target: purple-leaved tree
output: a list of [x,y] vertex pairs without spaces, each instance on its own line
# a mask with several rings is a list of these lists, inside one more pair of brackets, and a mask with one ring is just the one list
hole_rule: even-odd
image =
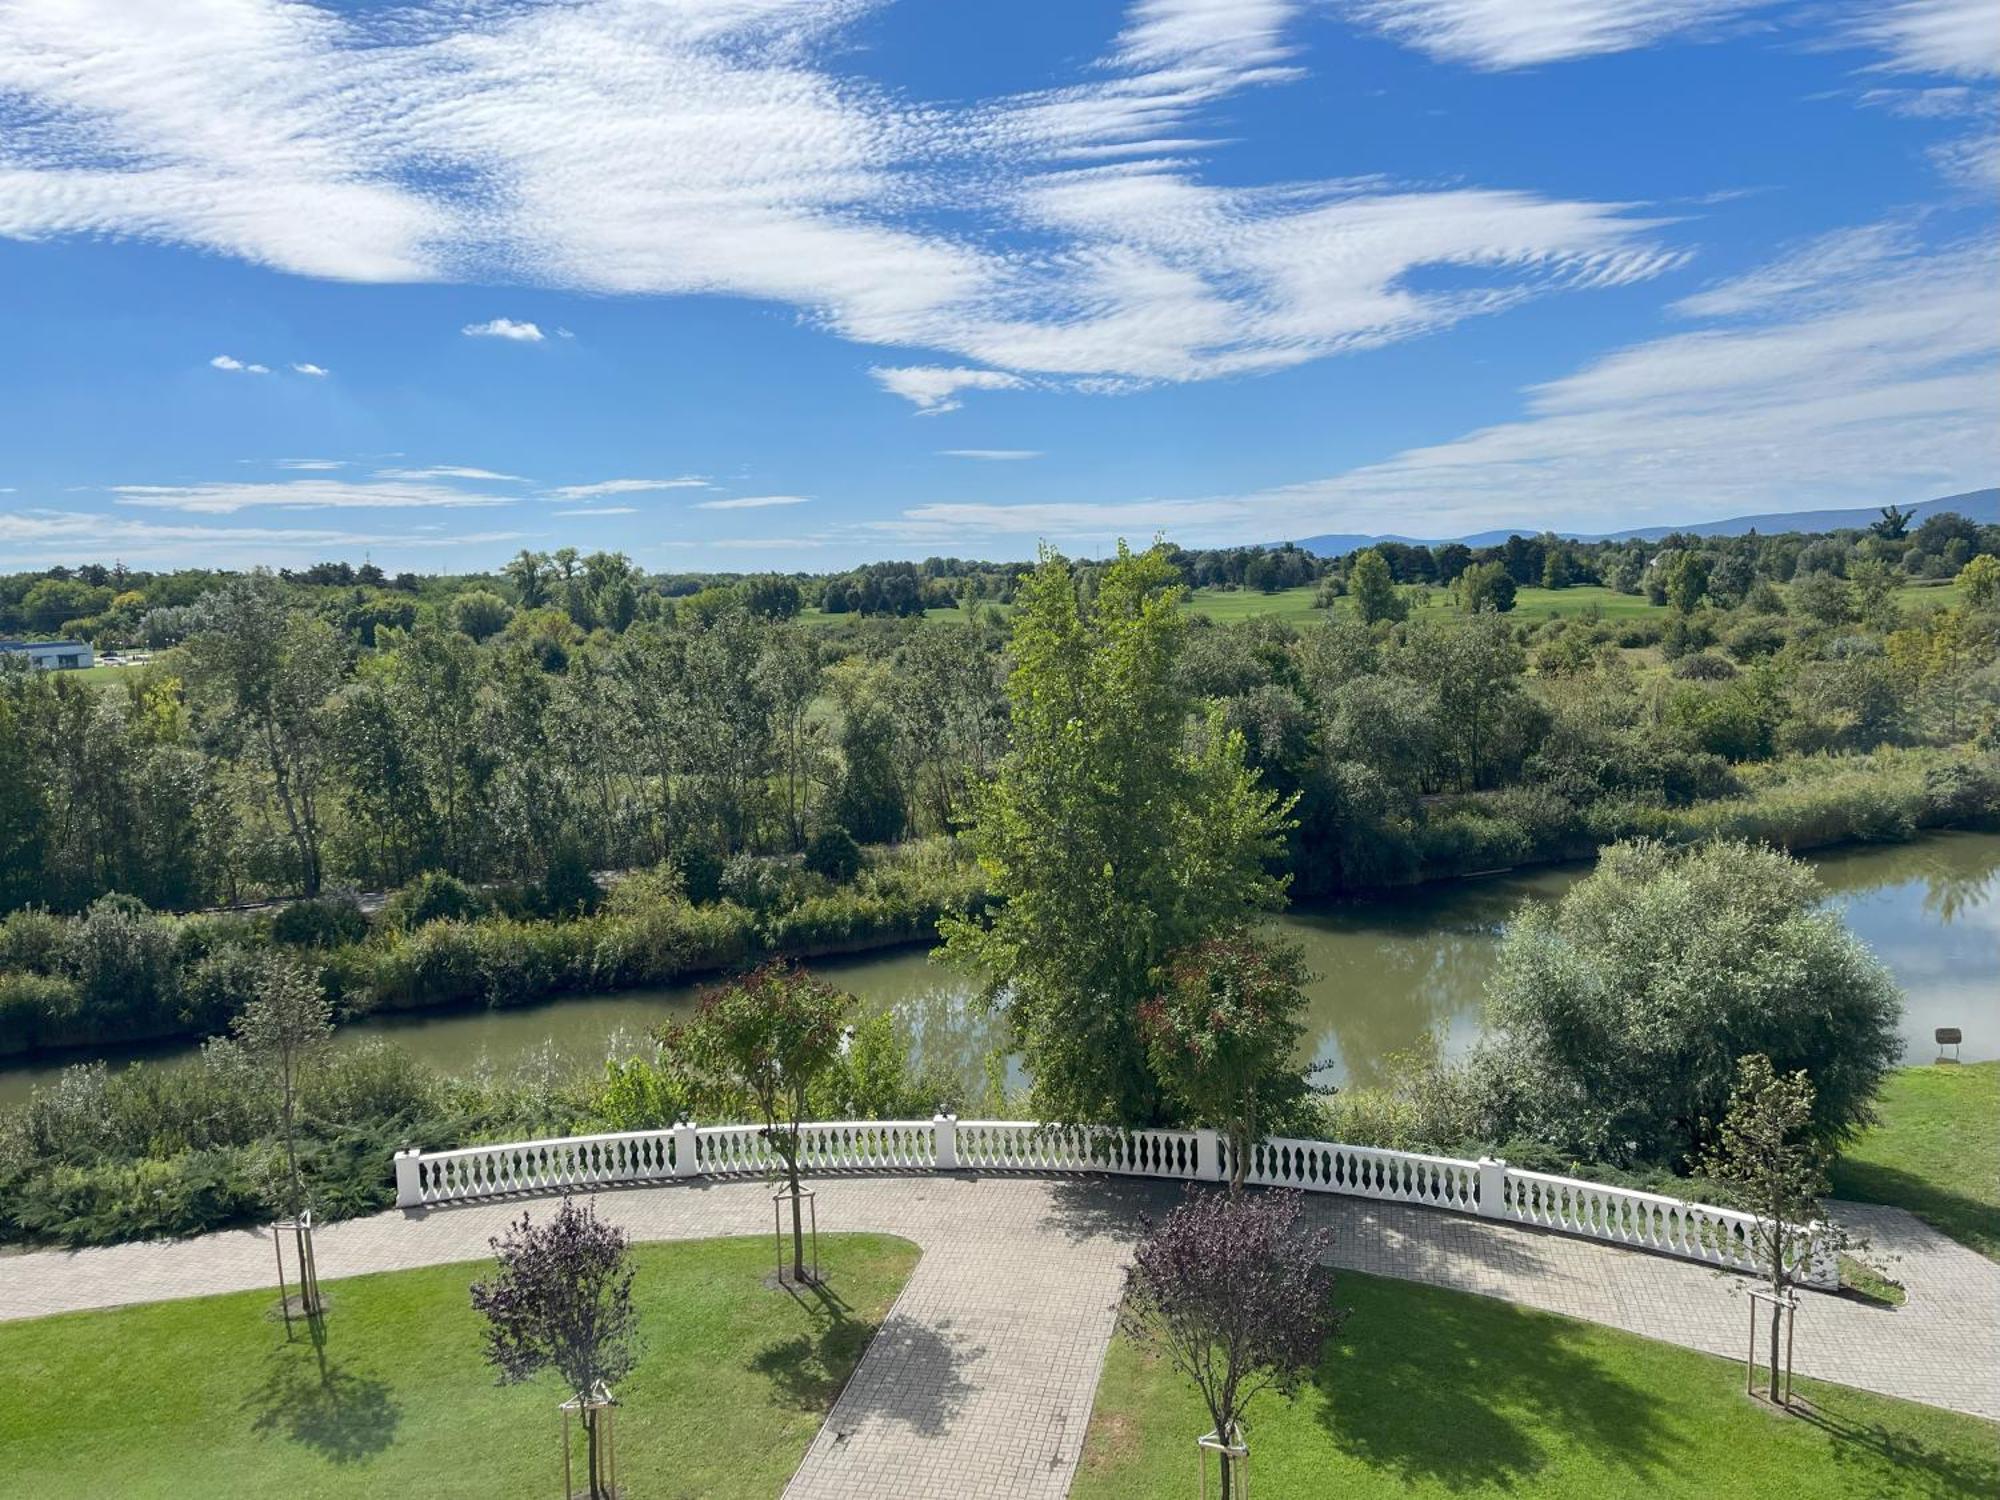
[[[1183,1201],[1166,1216],[1136,1250],[1120,1322],[1129,1336],[1157,1347],[1196,1384],[1223,1443],[1238,1443],[1249,1402],[1267,1388],[1289,1396],[1319,1364],[1324,1347],[1344,1322],[1345,1310],[1334,1306],[1332,1272],[1321,1263],[1331,1241],[1330,1230],[1300,1231],[1301,1200],[1293,1192],[1235,1196],[1191,1187]],[[1233,1495],[1233,1467],[1226,1459],[1222,1467],[1222,1500]]]
[[607,1389],[632,1371],[639,1353],[637,1318],[631,1293],[634,1270],[625,1231],[596,1217],[593,1204],[577,1205],[567,1197],[553,1218],[537,1226],[527,1214],[490,1242],[499,1262],[496,1275],[471,1287],[472,1305],[488,1318],[486,1357],[506,1384],[526,1380],[545,1369],[554,1369],[579,1403],[587,1448],[588,1497],[592,1500],[610,1500],[605,1478],[608,1456],[600,1439],[601,1412],[591,1404],[600,1385]]

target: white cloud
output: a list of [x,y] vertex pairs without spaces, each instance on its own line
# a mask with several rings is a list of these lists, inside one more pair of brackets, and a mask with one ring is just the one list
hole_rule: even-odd
[[246,363],[228,355],[217,355],[209,361],[211,367],[220,371],[261,375],[270,373],[267,366],[257,363]]
[[296,458],[275,460],[273,465],[281,470],[315,472],[325,472],[338,470],[347,466],[347,461],[315,458]]
[[325,377],[331,373],[325,368],[309,362],[293,362],[290,367],[295,373],[312,377]]
[[617,516],[639,514],[638,508],[627,506],[584,506],[550,512],[553,517]]
[[482,468],[450,465],[442,465],[418,468],[385,468],[374,471],[375,478],[404,480],[455,479],[472,481],[527,482],[522,476],[496,472]]
[[705,543],[708,547],[727,549],[810,549],[823,547],[824,539],[812,537],[789,537],[763,538],[749,537],[712,539]]
[[1345,9],[1355,20],[1437,58],[1492,70],[1525,67],[1590,55],[1635,49],[1770,5],[1771,0],[1346,0]]
[[276,559],[303,560],[360,553],[376,549],[419,552],[505,544],[522,540],[524,533],[506,531],[429,535],[306,528],[211,526],[185,522],[165,523],[118,515],[44,510],[0,513],[0,566],[33,567],[86,555],[143,559],[161,566],[246,566]]
[[699,476],[681,476],[673,478],[618,478],[591,483],[559,487],[549,492],[555,496],[567,500],[584,499],[599,496],[636,493],[688,488],[710,488],[709,481]]
[[1008,449],[949,449],[939,451],[939,455],[979,461],[1022,461],[1044,457],[1042,450]]
[[1631,346],[1527,392],[1524,416],[1331,477],[1250,494],[1117,503],[938,504],[915,507],[881,529],[912,541],[977,532],[1099,545],[1164,529],[1183,541],[1270,539],[1332,531],[1448,536],[1502,525],[1606,530],[1606,496],[1616,496],[1617,525],[1696,520],[1767,511],[1912,500],[1989,485],[2000,470],[2000,428],[1993,420],[1993,393],[2000,385],[2000,247],[1987,240],[1925,252],[1899,227],[1872,227],[1825,238],[1764,269],[1682,301],[1678,310],[1710,324]]
[[1887,71],[1933,73],[1970,78],[2000,77],[2000,7],[1991,0],[1902,0],[1898,3],[1869,6],[1852,30],[1855,40],[1888,53],[1881,66]]
[[743,510],[802,505],[810,502],[810,497],[786,495],[768,495],[704,501],[697,504],[692,508],[703,510]]
[[[270,0],[216,0],[200,24],[118,0],[19,0],[0,8],[0,89],[31,128],[0,133],[0,235],[129,235],[216,251],[299,274],[353,279],[528,283],[614,295],[725,294],[779,303],[851,342],[904,350],[876,376],[923,412],[949,411],[965,392],[1047,385],[1097,392],[1267,370],[1428,332],[1557,288],[1595,287],[1657,274],[1678,261],[1627,208],[1517,192],[1402,190],[1392,183],[1308,182],[1253,190],[1205,185],[1198,159],[1205,113],[1232,94],[1299,76],[1292,30],[1305,0],[1135,0],[1102,57],[1057,89],[968,104],[921,105],[832,67],[852,55],[840,31],[878,0],[575,0],[571,3],[343,10]],[[465,326],[468,335],[539,342],[538,324],[498,318]],[[1433,266],[1484,283],[1438,293],[1412,284]]]
[[490,337],[519,342],[542,342],[546,337],[538,325],[530,321],[518,321],[503,317],[497,317],[486,322],[467,324],[461,330],[462,334],[469,337]]
[[1003,371],[929,366],[907,367],[879,367],[872,367],[870,372],[888,391],[911,402],[924,414],[936,414],[956,410],[962,403],[956,398],[958,391],[975,389],[994,390],[1023,388],[1028,383],[1020,377]]
[[248,508],[317,509],[397,509],[485,507],[515,503],[512,498],[480,494],[429,483],[393,481],[359,483],[332,479],[302,479],[270,482],[223,482],[189,485],[118,485],[110,487],[120,505],[204,514],[231,514]]

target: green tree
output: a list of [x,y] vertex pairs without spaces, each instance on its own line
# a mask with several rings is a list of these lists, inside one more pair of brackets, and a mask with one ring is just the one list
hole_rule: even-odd
[[971,839],[996,902],[984,915],[941,923],[949,958],[984,977],[990,999],[1004,1005],[1043,1119],[1143,1123],[1163,1118],[1167,1104],[1147,1064],[1136,1016],[1169,953],[1238,926],[1249,912],[1278,904],[1285,885],[1264,867],[1280,850],[1286,810],[1245,765],[1243,737],[1225,729],[1216,710],[1201,717],[1174,672],[1187,630],[1176,573],[1160,548],[1136,556],[1122,546],[1086,603],[1076,569],[1050,551],[1017,595],[1009,692],[1014,745],[978,797]]
[[1513,577],[1504,565],[1498,562],[1471,564],[1460,574],[1456,584],[1460,610],[1466,614],[1491,613],[1505,613],[1514,609],[1517,586]]
[[781,962],[773,962],[707,994],[692,1020],[670,1027],[659,1035],[667,1058],[688,1080],[688,1095],[694,1109],[727,1117],[746,1101],[763,1120],[763,1138],[779,1159],[791,1197],[794,1278],[805,1282],[804,1237],[799,1194],[801,1130],[815,1083],[837,1063],[857,999]]
[[250,1001],[231,1025],[236,1040],[259,1071],[277,1108],[286,1170],[275,1206],[288,1215],[297,1215],[310,1206],[298,1152],[298,1116],[300,1096],[310,1074],[325,1055],[333,1034],[332,1007],[321,988],[317,967],[293,955],[273,954],[267,958]]
[[1662,566],[1667,603],[1677,614],[1690,615],[1707,595],[1711,569],[1710,560],[1706,554],[1689,549],[1673,553]]
[[345,652],[338,638],[324,622],[290,606],[272,575],[258,572],[239,579],[209,599],[206,628],[190,642],[197,677],[220,701],[223,732],[242,756],[262,771],[294,846],[301,887],[307,896],[318,895],[323,874],[320,796],[332,758],[332,698],[344,675]]
[[2000,605],[2000,559],[1988,554],[1982,554],[1973,558],[1960,570],[1956,581],[1966,603],[1975,609],[1986,609]]
[[1361,619],[1367,624],[1404,619],[1408,613],[1407,601],[1397,589],[1388,564],[1379,551],[1370,548],[1356,554],[1350,566],[1348,585]]
[[[1730,1205],[1756,1215],[1749,1242],[1774,1298],[1784,1298],[1805,1273],[1809,1229],[1818,1220],[1820,1201],[1829,1191],[1830,1152],[1815,1135],[1815,1090],[1806,1071],[1780,1076],[1765,1055],[1754,1052],[1739,1059],[1736,1077],[1716,1140],[1702,1158],[1704,1175],[1722,1185]],[[1780,1399],[1782,1309],[1775,1301],[1768,1309],[1768,1368],[1771,1399]],[[1823,1230],[1819,1254],[1838,1254],[1838,1231],[1828,1224]]]
[[1501,1087],[1514,1128],[1585,1160],[1689,1165],[1710,1142],[1711,1122],[1724,1114],[1739,1055],[1760,1051],[1782,1070],[1807,1070],[1818,1084],[1809,1137],[1826,1146],[1845,1140],[1871,1118],[1871,1100],[1901,1055],[1899,990],[1881,963],[1848,932],[1810,867],[1781,853],[1744,843],[1712,843],[1681,851],[1644,839],[1607,847],[1596,870],[1556,903],[1524,906],[1505,931],[1485,999],[1490,1040],[1482,1060]]
[[513,614],[513,608],[503,597],[489,590],[475,589],[454,596],[450,606],[451,626],[476,641],[483,641],[503,629]]
[[1307,974],[1300,950],[1241,931],[1203,941],[1168,958],[1160,991],[1141,1005],[1139,1019],[1152,1072],[1185,1121],[1221,1130],[1228,1142],[1230,1191],[1241,1192],[1253,1145],[1296,1108],[1307,1092],[1306,1076],[1294,1059],[1302,1036]]

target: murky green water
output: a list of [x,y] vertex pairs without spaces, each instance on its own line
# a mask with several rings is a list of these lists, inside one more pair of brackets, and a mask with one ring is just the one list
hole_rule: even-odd
[[[1291,912],[1277,924],[1303,947],[1314,974],[1311,1018],[1316,1050],[1335,1080],[1366,1083],[1377,1077],[1385,1058],[1434,1030],[1452,1054],[1463,1053],[1479,1036],[1479,998],[1501,924],[1522,901],[1558,897],[1588,867],[1568,867],[1429,888],[1389,900]],[[1885,960],[1906,992],[1905,1057],[1914,1063],[1935,1056],[1934,1027],[1960,1026],[1967,1060],[2000,1057],[2000,834],[1944,833],[1909,844],[1834,850],[1813,860],[1853,930]],[[571,1059],[595,1060],[620,1029],[633,1036],[690,1006],[692,987],[581,997],[515,1010],[423,1014],[372,1020],[342,1030],[341,1046],[379,1035],[446,1069],[467,1069],[484,1058],[503,1068],[546,1042]],[[909,1025],[917,1053],[976,1078],[996,1033],[968,1002],[968,986],[958,976],[912,949],[817,966],[828,978],[856,992],[872,1008],[893,1008]],[[59,1067],[38,1065],[0,1071],[0,1104],[15,1102]]]

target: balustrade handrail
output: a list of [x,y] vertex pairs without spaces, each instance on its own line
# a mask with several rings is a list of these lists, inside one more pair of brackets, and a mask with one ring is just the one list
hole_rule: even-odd
[[[1759,1270],[1752,1241],[1757,1215],[1652,1192],[1511,1167],[1496,1158],[1466,1159],[1307,1139],[1268,1138],[1253,1145],[1247,1165],[1253,1183],[1462,1212],[1754,1273]],[[1135,1128],[1009,1120],[964,1120],[942,1114],[930,1120],[804,1121],[802,1171],[1097,1172],[1185,1181],[1223,1181],[1228,1175],[1226,1142],[1212,1129]],[[525,1193],[638,1184],[704,1176],[739,1176],[768,1169],[775,1153],[766,1142],[744,1139],[768,1133],[756,1123],[702,1126],[687,1121],[672,1127],[396,1153],[397,1206],[407,1208]],[[1804,1285],[1837,1286],[1837,1260],[1824,1249],[1822,1225],[1803,1227],[1794,1255]]]

